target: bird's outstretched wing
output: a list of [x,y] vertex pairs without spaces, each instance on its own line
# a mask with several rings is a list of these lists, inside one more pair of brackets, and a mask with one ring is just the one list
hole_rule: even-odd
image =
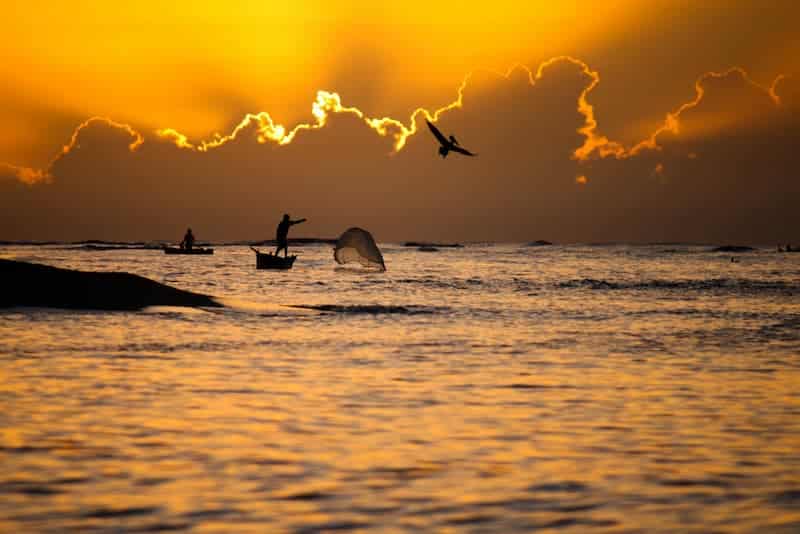
[[431,122],[426,119],[426,123],[433,134],[437,139],[443,146],[450,146],[452,143],[448,140],[446,138],[436,126],[434,126]]
[[450,150],[456,152],[460,153],[467,156],[477,156],[477,154],[471,152],[459,146],[449,146]]

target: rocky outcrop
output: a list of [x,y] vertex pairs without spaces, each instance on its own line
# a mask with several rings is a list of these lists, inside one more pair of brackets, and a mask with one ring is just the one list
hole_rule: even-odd
[[123,272],[88,272],[63,269],[50,266],[4,259],[0,259],[0,308],[20,306],[73,309],[136,310],[151,306],[221,307],[221,305],[208,296],[177,289],[137,275]]

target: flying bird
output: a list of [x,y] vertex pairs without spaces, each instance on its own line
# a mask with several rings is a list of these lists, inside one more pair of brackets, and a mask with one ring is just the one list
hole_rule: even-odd
[[429,128],[441,145],[438,150],[442,158],[446,158],[450,151],[456,152],[468,156],[475,156],[477,155],[461,147],[456,139],[453,135],[450,135],[449,139],[444,136],[441,131],[428,120],[426,118],[426,122]]

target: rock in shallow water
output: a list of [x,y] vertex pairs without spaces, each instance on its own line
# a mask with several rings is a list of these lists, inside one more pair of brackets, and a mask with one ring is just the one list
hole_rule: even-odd
[[177,289],[137,275],[123,272],[88,272],[63,269],[50,266],[4,259],[0,259],[0,278],[2,282],[0,289],[0,308],[20,306],[74,309],[135,310],[151,306],[221,307],[221,305],[208,296]]

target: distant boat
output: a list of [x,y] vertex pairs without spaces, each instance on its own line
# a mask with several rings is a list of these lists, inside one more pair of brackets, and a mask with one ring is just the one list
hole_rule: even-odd
[[176,247],[172,247],[164,246],[163,249],[165,254],[174,255],[211,255],[214,253],[214,249],[210,248],[196,248],[188,249]]
[[271,253],[263,253],[254,247],[250,247],[256,254],[256,269],[264,269],[287,270],[292,268],[293,264],[297,257],[296,255],[286,257],[282,257]]

